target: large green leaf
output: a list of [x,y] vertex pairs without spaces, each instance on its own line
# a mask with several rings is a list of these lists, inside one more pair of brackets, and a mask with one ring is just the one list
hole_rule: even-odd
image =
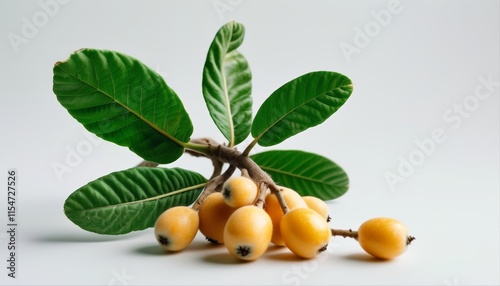
[[58,100],[76,120],[83,124],[85,128],[104,139],[129,148],[144,159],[158,163],[169,163],[174,161],[182,155],[184,150],[182,144],[188,142],[193,131],[192,123],[182,103],[176,94],[164,81],[160,75],[132,57],[114,51],[87,49],[81,49],[72,54],[68,60],[56,63],[54,67],[53,90]]
[[206,179],[201,174],[178,168],[171,169],[161,168],[135,167],[127,170],[115,172],[97,179],[78,189],[67,198],[64,205],[64,212],[71,221],[83,229],[100,234],[123,234],[133,231],[142,230],[153,226],[158,216],[165,210],[173,206],[192,204],[198,196],[206,183]]
[[252,127],[252,135],[260,146],[271,146],[280,143],[286,139],[309,128],[317,125],[323,122],[340,108],[346,101],[351,94],[353,87],[350,79],[343,75],[338,73],[325,71],[318,71],[309,73],[292,80],[279,88],[268,97],[259,109],[255,116]]
[[208,109],[211,116],[216,125],[229,142],[230,146],[236,145],[246,139],[250,132],[252,112],[251,83],[252,75],[247,61],[243,55],[236,50],[242,43],[244,36],[244,26],[235,22],[229,22],[222,27],[217,33],[209,49],[203,71],[202,89],[204,98]]
[[303,196],[312,195],[324,200],[329,200],[334,199],[344,194],[349,189],[349,180],[347,175],[342,168],[332,161],[319,155],[302,151],[290,150],[276,151],[270,151],[254,154],[251,157],[261,168],[271,176],[276,183],[293,189]]

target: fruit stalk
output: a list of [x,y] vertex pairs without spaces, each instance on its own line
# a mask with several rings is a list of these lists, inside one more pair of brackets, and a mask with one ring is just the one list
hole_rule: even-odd
[[281,195],[279,187],[275,183],[270,176],[261,169],[248,155],[237,150],[217,143],[213,140],[204,138],[204,139],[193,140],[193,142],[203,142],[207,145],[204,153],[201,153],[187,149],[186,152],[190,153],[194,152],[196,155],[201,156],[224,163],[228,163],[232,167],[237,168],[241,170],[246,169],[245,175],[248,175],[256,184],[265,183],[266,185],[277,197],[281,207],[284,213],[288,213],[289,209]]
[[259,194],[254,205],[260,208],[263,208],[265,203],[265,199],[267,190],[268,189],[266,184],[265,183],[261,183],[259,187]]
[[[331,232],[332,236],[341,236],[345,238],[348,237],[358,240],[358,231],[354,231],[351,229],[346,230],[338,229],[333,229],[332,227]],[[412,236],[407,236],[407,238],[406,245],[410,245],[412,241],[414,241],[416,238]]]
[[351,229],[346,230],[338,229],[333,229],[332,227],[331,232],[332,236],[341,236],[345,238],[348,237],[352,238],[357,240],[358,235],[358,231],[354,231]]
[[143,161],[136,165],[136,167],[156,167],[160,164],[152,162],[144,160],[145,161]]
[[275,194],[277,199],[284,214],[288,213],[290,210],[290,209],[287,205],[283,197],[281,189],[278,187],[273,183],[275,188],[273,190],[271,187],[271,191]]
[[221,190],[224,183],[234,172],[236,168],[235,166],[231,165],[230,166],[223,174],[222,174],[211,179],[207,184],[207,185],[203,191],[199,196],[195,202],[192,207],[194,210],[198,210],[200,206],[204,199],[214,192],[218,192]]

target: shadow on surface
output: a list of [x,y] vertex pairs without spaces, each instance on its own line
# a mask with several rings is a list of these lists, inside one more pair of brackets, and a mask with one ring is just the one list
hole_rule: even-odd
[[212,244],[205,241],[193,241],[188,247],[180,251],[174,252],[175,251],[170,251],[163,249],[160,245],[156,243],[145,246],[138,247],[133,250],[135,253],[147,255],[175,255],[182,252],[194,251],[196,252],[204,250],[217,249],[224,246],[222,244],[218,245]]
[[297,262],[306,261],[306,259],[301,258],[289,251],[284,251],[286,252],[268,253],[267,253],[263,256],[266,258],[272,260],[287,262]]
[[282,251],[283,250],[287,248],[284,246],[280,246],[272,244],[271,244],[266,251],[266,253],[270,253],[278,251]]
[[165,250],[158,244],[150,244],[152,245],[142,246],[134,249],[135,254],[136,253],[146,255],[154,255],[158,256],[165,255],[174,255],[178,253],[179,252],[169,252]]
[[218,264],[230,265],[234,265],[247,263],[251,263],[251,261],[243,261],[238,259],[234,257],[229,253],[216,253],[214,254],[210,254],[202,257],[202,260],[206,262]]
[[391,260],[387,260],[376,258],[368,254],[362,253],[356,253],[347,255],[341,257],[347,260],[364,262],[373,263],[384,263],[389,261]]
[[214,244],[207,241],[201,241],[195,240],[184,250],[189,251],[194,251],[207,250],[211,250],[215,249],[224,248],[224,244]]
[[121,240],[135,236],[137,234],[115,235],[104,235],[89,233],[76,234],[62,233],[58,233],[60,234],[54,233],[56,234],[51,234],[41,235],[35,238],[34,239],[40,242],[49,243],[89,243],[104,242]]

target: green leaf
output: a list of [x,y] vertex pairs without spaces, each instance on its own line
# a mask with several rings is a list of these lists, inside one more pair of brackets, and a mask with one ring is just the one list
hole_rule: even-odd
[[319,155],[302,151],[290,150],[285,150],[281,151],[270,151],[254,154],[251,157],[262,169],[270,175],[277,184],[293,189],[303,196],[315,196],[321,199],[326,200],[334,199],[344,194],[349,189],[349,180],[347,175],[342,168],[332,161]]
[[132,57],[113,51],[86,49],[81,49],[72,54],[68,60],[56,63],[53,69],[53,90],[58,100],[76,120],[83,124],[86,129],[104,139],[127,147],[145,160],[160,163],[169,163],[174,161],[182,155],[184,150],[183,144],[188,142],[193,131],[192,123],[182,103],[176,94],[164,81],[160,75]]
[[351,94],[353,89],[351,80],[345,76],[339,73],[323,71],[309,73],[292,80],[279,88],[268,97],[259,109],[255,116],[252,127],[252,135],[260,146],[271,146],[280,143],[286,139],[307,129],[322,123],[340,108],[344,104]]
[[247,61],[243,55],[236,50],[242,43],[244,36],[244,26],[235,22],[229,22],[218,31],[209,49],[203,71],[202,89],[204,98],[208,109],[211,116],[216,125],[229,142],[230,147],[239,143],[247,138],[250,132],[252,112],[251,83],[252,75]]
[[169,169],[161,168],[138,167],[112,173],[97,179],[78,189],[67,198],[64,205],[64,212],[71,221],[85,230],[101,234],[111,234],[116,235],[144,229],[154,226],[156,219],[164,210],[177,205],[189,205],[194,202],[205,185],[206,180],[201,174],[178,168]]

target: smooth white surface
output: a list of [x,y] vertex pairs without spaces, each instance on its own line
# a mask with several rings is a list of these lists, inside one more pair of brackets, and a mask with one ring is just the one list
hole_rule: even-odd
[[[6,183],[6,169],[15,168],[19,171],[18,214],[18,279],[8,278],[6,266],[0,269],[1,284],[96,285],[193,284],[336,284],[499,285],[499,34],[499,1],[262,1],[225,0],[205,1],[67,1],[21,44],[17,53],[9,40],[9,32],[23,37],[23,25],[37,16],[43,22],[41,1],[0,1],[1,68],[0,89],[2,147],[0,153],[1,182]],[[252,263],[239,263],[229,257],[224,248],[211,248],[198,236],[190,248],[178,254],[164,254],[158,247],[150,230],[119,237],[98,236],[81,230],[66,219],[62,211],[63,202],[72,191],[99,176],[135,165],[140,159],[126,149],[107,142],[97,141],[62,108],[52,92],[52,66],[57,61],[66,59],[72,51],[85,47],[111,49],[130,54],[159,71],[184,102],[195,126],[194,137],[208,136],[223,141],[210,119],[201,97],[201,71],[209,44],[220,26],[233,18],[246,26],[246,38],[240,50],[247,57],[253,72],[254,111],[271,92],[292,78],[313,70],[334,70],[349,76],[355,84],[354,93],[345,105],[324,124],[294,137],[272,149],[302,149],[327,156],[344,167],[350,176],[352,187],[346,195],[329,203],[333,216],[333,227],[356,228],[366,219],[377,216],[391,216],[404,221],[417,239],[405,254],[393,261],[379,263],[363,253],[355,241],[334,237],[327,253],[316,260],[306,261],[297,260],[285,251],[273,248],[265,257]],[[92,151],[59,180],[53,169],[55,162],[63,164],[69,151],[90,142]],[[402,158],[408,160],[412,156],[417,165],[413,172],[391,188],[385,179],[386,172],[397,173]],[[358,31],[373,28],[369,42],[348,59],[341,50],[341,43],[354,45]],[[210,175],[210,163],[196,158],[184,158],[174,164]],[[439,143],[421,159],[417,142],[428,142],[437,131]],[[398,11],[377,30],[374,17],[389,7]],[[7,234],[0,232],[0,260],[7,260]],[[6,226],[6,194],[0,196],[0,222]],[[470,109],[462,115],[454,111],[455,105],[465,105]],[[488,89],[479,78],[493,81]],[[227,11],[218,13],[216,8],[225,5]],[[490,95],[478,100],[478,94]]]

